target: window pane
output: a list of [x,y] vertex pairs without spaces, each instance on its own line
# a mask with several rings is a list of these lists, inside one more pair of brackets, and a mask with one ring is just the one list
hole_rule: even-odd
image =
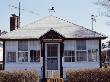
[[48,44],[47,47],[47,56],[50,57],[54,57],[58,56],[58,45],[56,44]]
[[86,50],[86,40],[77,40],[76,42],[76,46],[77,50]]
[[18,50],[21,51],[28,51],[28,41],[18,41]]
[[88,50],[88,60],[92,62],[98,61],[97,60],[97,55],[98,49],[90,49],[92,50]]
[[87,61],[87,55],[86,51],[77,51],[76,53],[77,57],[77,61]]
[[72,62],[75,62],[75,57],[72,57]]
[[21,62],[28,62],[28,52],[18,52],[18,61]]
[[64,56],[68,56],[68,51],[64,51]]
[[68,56],[71,56],[72,55],[71,51],[68,51]]
[[71,56],[75,56],[75,55],[74,51],[71,51]]
[[71,62],[71,57],[64,57],[64,62]]
[[16,62],[16,52],[8,52],[7,57],[7,62]]
[[58,70],[58,58],[47,58],[47,70]]
[[32,50],[30,50],[30,62],[40,62],[40,51]]

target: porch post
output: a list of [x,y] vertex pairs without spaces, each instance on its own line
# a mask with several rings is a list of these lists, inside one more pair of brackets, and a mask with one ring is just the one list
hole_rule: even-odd
[[41,45],[41,55],[43,58],[43,64],[42,68],[43,74],[43,80],[45,80],[45,44],[42,40]]
[[5,70],[5,41],[3,41],[3,65],[2,69]]
[[64,43],[62,41],[60,44],[60,77],[63,78],[63,71],[62,60],[64,49]]
[[101,50],[101,39],[99,39],[99,59],[100,69],[102,66],[102,61]]

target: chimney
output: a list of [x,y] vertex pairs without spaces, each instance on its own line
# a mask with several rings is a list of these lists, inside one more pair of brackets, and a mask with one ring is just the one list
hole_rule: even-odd
[[12,14],[11,18],[10,16],[10,31],[14,31],[12,30],[18,29],[19,25],[19,16],[16,16],[15,14]]

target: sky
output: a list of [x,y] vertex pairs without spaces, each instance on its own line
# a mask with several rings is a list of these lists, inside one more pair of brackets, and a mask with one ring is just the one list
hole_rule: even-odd
[[[93,14],[98,17],[96,17],[96,22],[94,22],[94,31],[96,31],[105,35],[109,37],[110,37],[110,26],[108,22],[110,21],[110,18],[102,15],[100,17],[100,13],[105,11],[105,9],[100,6],[98,6],[94,4],[97,0],[5,0],[0,0],[0,28],[2,31],[5,30],[9,32],[10,26],[10,22],[9,17],[10,19],[11,14],[15,14],[18,15],[18,9],[13,8],[8,5],[13,5],[18,7],[18,5],[19,1],[21,2],[21,9],[26,9],[23,11],[21,10],[21,26],[28,24],[37,20],[43,17],[49,16],[51,14],[58,17],[65,19],[81,26],[83,26],[89,29],[92,29],[91,20],[91,15]],[[49,9],[53,6],[55,7],[55,13],[49,13]],[[31,11],[38,14],[33,14],[29,11]],[[106,41],[109,39],[105,40]]]

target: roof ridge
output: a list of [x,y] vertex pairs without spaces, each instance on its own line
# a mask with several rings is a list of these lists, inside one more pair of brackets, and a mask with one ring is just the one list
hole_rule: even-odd
[[66,19],[64,19],[59,17],[53,16],[56,17],[58,19],[62,20],[68,23],[78,26],[81,26],[79,25],[69,21]]

